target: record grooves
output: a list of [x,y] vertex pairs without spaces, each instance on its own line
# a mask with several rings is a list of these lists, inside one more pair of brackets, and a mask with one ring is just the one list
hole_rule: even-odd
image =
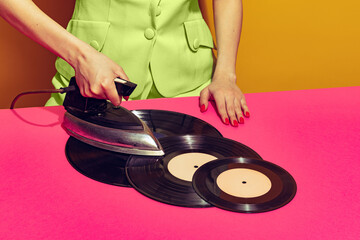
[[[129,155],[100,149],[84,143],[72,137],[70,137],[67,142],[65,150],[68,161],[77,171],[86,176],[97,181],[118,186],[131,187],[125,175],[125,166],[127,161],[131,156]],[[147,124],[157,138],[171,136],[184,135],[188,133],[222,137],[220,133],[216,128],[204,121],[195,117],[181,113],[159,110],[133,110],[132,112]]]
[[[270,211],[282,207],[291,201],[295,196],[297,188],[296,183],[292,176],[284,169],[272,163],[262,160],[237,157],[239,158],[234,158],[220,159],[206,163],[199,168],[195,173],[193,177],[193,186],[196,192],[205,200],[215,206],[230,211],[246,213],[256,213]],[[244,176],[239,176],[239,181],[228,182],[227,184],[238,185],[241,190],[241,185],[252,184],[251,181],[245,181],[247,173],[255,172],[259,175],[263,175],[271,181],[271,186],[269,190],[253,197],[236,196],[229,194],[219,187],[218,177],[222,174],[233,169],[238,170],[240,169],[245,170]],[[242,194],[248,194],[245,192],[243,191]]]
[[137,191],[150,198],[168,204],[185,207],[196,207],[201,208],[215,206],[234,212],[253,213],[270,211],[282,207],[291,201],[296,193],[296,182],[286,170],[272,163],[265,161],[252,149],[236,141],[222,137],[219,131],[208,123],[192,116],[175,112],[156,110],[133,110],[132,112],[147,124],[162,145],[165,155],[160,157],[122,154],[97,148],[80,141],[72,137],[68,139],[65,150],[68,161],[77,171],[86,176],[97,181],[118,186],[129,187],[134,187]]
[[[172,205],[187,207],[209,207],[212,206],[197,195],[193,188],[191,181],[186,181],[175,176],[168,169],[169,163],[177,156],[187,153],[202,153],[211,155],[216,158],[213,159],[236,156],[241,156],[262,159],[257,153],[245,145],[229,139],[206,136],[199,136],[187,135],[189,136],[169,137],[159,139],[160,143],[165,151],[165,156],[161,158],[154,158],[133,156],[129,160],[126,166],[126,174],[131,185],[142,194],[155,200]],[[194,166],[190,165],[188,171],[194,171]]]
[[159,110],[132,110],[132,113],[139,117],[143,121],[144,121],[158,139],[169,136],[194,135],[203,135],[217,137],[222,137],[222,134],[214,127],[208,123],[198,118],[189,115],[171,111]]
[[130,157],[130,155],[123,154],[109,151],[97,148],[82,142],[72,137],[70,137],[67,142],[65,150],[67,158],[69,162],[77,171],[86,176],[94,180],[105,183],[118,186],[127,187],[131,187],[126,177],[125,170],[125,166],[127,161]]

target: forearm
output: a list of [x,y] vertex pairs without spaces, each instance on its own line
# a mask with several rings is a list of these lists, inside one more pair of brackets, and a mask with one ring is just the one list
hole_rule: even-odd
[[214,10],[214,18],[216,35],[217,43],[217,61],[215,71],[226,72],[235,75],[237,53],[239,44],[242,24],[242,0],[213,0]]
[[18,30],[35,41],[62,58],[73,66],[74,66],[79,59],[84,53],[89,46],[66,31],[64,28],[54,21],[43,12],[30,0],[0,0],[0,15],[8,22]]

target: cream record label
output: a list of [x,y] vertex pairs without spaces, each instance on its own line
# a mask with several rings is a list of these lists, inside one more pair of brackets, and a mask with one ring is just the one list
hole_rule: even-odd
[[264,174],[258,171],[252,169],[242,168],[236,168],[234,169],[230,169],[223,172],[216,178],[216,183],[220,190],[228,194],[236,197],[247,198],[252,198],[261,196],[267,193],[271,189],[272,185],[271,180]]
[[175,177],[176,177],[185,181],[191,182],[192,180],[193,175],[198,168],[204,164],[210,161],[217,159],[215,156],[209,154],[197,152],[188,152],[190,153],[186,153],[180,154],[169,160],[167,167],[170,173],[171,174]]
[[264,212],[273,210],[282,207],[291,201],[295,196],[297,187],[294,179],[288,172],[281,167],[267,161],[256,159],[238,157],[236,158],[224,158],[209,162],[200,167],[195,173],[193,177],[193,186],[196,192],[205,200],[215,206],[230,211],[248,213]]

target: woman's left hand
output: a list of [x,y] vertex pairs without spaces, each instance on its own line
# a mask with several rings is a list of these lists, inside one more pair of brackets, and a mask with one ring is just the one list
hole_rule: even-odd
[[228,125],[229,123],[233,126],[237,127],[239,123],[244,124],[244,115],[249,118],[250,114],[246,102],[244,95],[236,83],[236,75],[227,73],[222,74],[222,73],[215,72],[214,77],[213,75],[212,83],[203,89],[200,94],[200,108],[201,112],[205,112],[208,108],[209,100],[215,100],[216,106],[219,114],[224,124]]

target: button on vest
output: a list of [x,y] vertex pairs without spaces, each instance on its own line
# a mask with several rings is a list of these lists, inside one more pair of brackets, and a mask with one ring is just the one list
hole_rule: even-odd
[[96,50],[98,51],[100,47],[98,42],[95,40],[93,40],[89,43],[90,45],[91,46]]
[[193,46],[196,51],[199,49],[200,45],[199,39],[195,38],[197,39],[194,39]]
[[144,33],[145,37],[149,40],[153,39],[155,35],[155,30],[151,28],[147,28]]

